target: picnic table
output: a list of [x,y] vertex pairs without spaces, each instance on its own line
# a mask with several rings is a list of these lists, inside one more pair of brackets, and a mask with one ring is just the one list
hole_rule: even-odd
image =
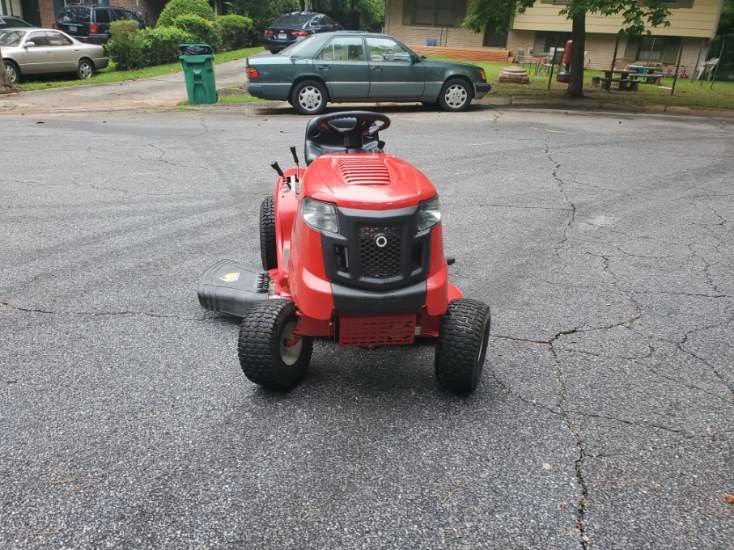
[[605,77],[592,77],[592,85],[597,86],[601,85],[602,90],[610,91],[613,83],[617,83],[617,89],[621,91],[638,91],[640,83],[658,84],[663,76],[662,73],[624,69],[617,69],[613,70],[603,70]]

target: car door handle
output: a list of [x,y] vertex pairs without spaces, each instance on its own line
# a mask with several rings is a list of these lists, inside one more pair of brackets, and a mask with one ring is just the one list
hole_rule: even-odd
[[327,65],[317,65],[317,68],[320,70],[325,70],[323,71],[330,70],[330,67]]
[[382,67],[380,66],[371,66],[370,69],[374,71],[381,71],[382,69]]

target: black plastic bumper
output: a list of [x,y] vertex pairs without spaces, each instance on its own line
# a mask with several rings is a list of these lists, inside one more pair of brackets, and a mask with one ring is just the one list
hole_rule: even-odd
[[425,303],[427,287],[425,280],[403,288],[384,291],[364,290],[352,288],[332,283],[333,298],[336,311],[340,314],[372,314],[417,313]]

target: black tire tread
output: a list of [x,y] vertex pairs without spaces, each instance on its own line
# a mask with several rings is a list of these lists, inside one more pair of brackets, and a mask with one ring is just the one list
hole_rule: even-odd
[[275,224],[275,216],[274,201],[272,196],[268,196],[262,202],[260,206],[259,231],[260,241],[260,248],[262,264],[264,270],[269,270],[277,267],[276,229]]
[[312,339],[303,337],[304,342],[301,356],[296,364],[290,367],[282,366],[279,353],[279,328],[290,318],[295,317],[295,306],[290,300],[275,299],[258,303],[251,308],[241,322],[238,343],[238,355],[241,367],[245,375],[250,381],[272,390],[287,391],[296,386],[306,375],[312,352]]
[[[12,60],[8,59],[4,59],[3,62],[8,65],[12,65],[15,70],[16,74],[16,80],[15,85],[19,84],[23,81],[23,76],[19,67],[17,63]],[[2,70],[5,70],[5,67],[3,65]]]
[[[490,307],[480,301],[469,299],[459,299],[450,303],[447,311],[442,319],[439,338],[436,346],[435,365],[436,380],[440,387],[456,393],[468,393],[474,390],[478,384],[484,360],[477,367],[477,357],[481,344],[488,334],[491,321]],[[479,373],[474,372],[478,367]]]

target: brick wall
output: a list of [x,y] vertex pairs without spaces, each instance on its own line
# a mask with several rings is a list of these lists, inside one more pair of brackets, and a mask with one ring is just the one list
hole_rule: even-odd
[[447,47],[464,48],[483,47],[483,35],[464,28],[403,25],[403,0],[387,0],[386,5],[385,32],[395,37],[404,43],[410,46],[426,45],[426,39],[433,39],[440,40],[440,45]]

